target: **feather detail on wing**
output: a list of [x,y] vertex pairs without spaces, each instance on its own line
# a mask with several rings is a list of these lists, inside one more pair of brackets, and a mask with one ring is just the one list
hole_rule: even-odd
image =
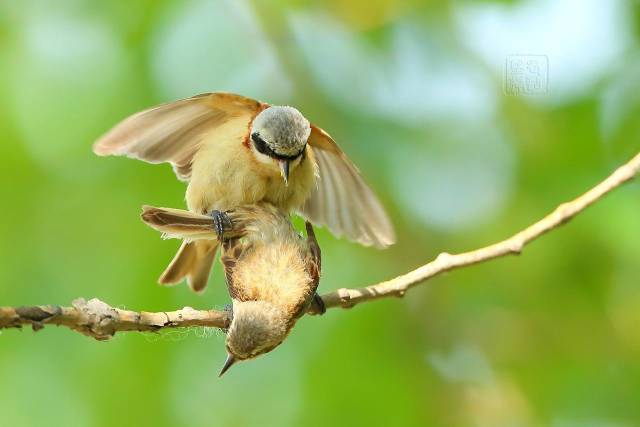
[[313,125],[308,142],[318,166],[319,179],[317,185],[299,213],[317,225],[325,225],[336,236],[344,235],[349,239],[364,245],[384,248],[395,243],[395,231],[383,207],[371,189],[364,181],[358,170],[328,134],[321,129]]
[[236,94],[219,92],[198,95],[193,97],[165,104],[137,113],[123,120],[95,143],[94,152],[98,155],[123,155],[152,163],[171,162],[178,179],[189,181],[191,174],[191,162],[201,143],[203,134],[210,133],[231,119],[236,118],[246,119],[247,128],[257,113],[268,105]]

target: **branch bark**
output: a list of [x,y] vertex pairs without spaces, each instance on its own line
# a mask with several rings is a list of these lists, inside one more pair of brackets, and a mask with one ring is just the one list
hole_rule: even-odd
[[[326,308],[350,308],[360,303],[388,297],[402,297],[409,289],[442,273],[504,256],[520,254],[525,246],[548,232],[566,223],[607,194],[640,174],[640,153],[606,179],[576,199],[562,204],[539,221],[503,241],[472,251],[457,254],[441,253],[435,260],[408,273],[378,284],[360,288],[342,288],[322,296]],[[36,331],[49,324],[67,327],[99,340],[105,340],[122,331],[154,332],[167,328],[180,328],[197,326],[227,328],[230,319],[226,311],[198,310],[188,307],[175,311],[150,313],[117,309],[97,299],[88,300],[76,299],[69,308],[54,305],[23,307],[0,307],[0,328],[19,328],[24,325],[30,325]]]
[[228,327],[230,320],[227,311],[207,310],[196,310],[190,307],[186,307],[180,310],[163,312],[137,312],[115,308],[97,299],[85,301],[82,297],[73,301],[71,307],[48,305],[21,307],[0,307],[0,329],[9,328],[19,328],[25,325],[31,325],[35,332],[47,325],[63,326],[99,340],[106,340],[112,337],[117,332],[131,331],[142,332],[154,332],[168,328],[181,328],[199,326],[222,328]]

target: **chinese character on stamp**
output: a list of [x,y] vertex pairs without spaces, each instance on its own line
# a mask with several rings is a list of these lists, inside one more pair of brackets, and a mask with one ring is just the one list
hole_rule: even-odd
[[549,68],[548,57],[545,55],[509,55],[506,59],[504,78],[504,94],[514,96],[523,95],[535,95],[547,93],[548,89],[549,78],[548,74]]

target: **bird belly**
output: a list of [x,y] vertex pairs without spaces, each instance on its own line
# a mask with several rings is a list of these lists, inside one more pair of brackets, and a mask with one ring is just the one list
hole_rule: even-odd
[[192,182],[189,186],[187,193],[187,202],[189,209],[196,212],[207,213],[213,210],[229,210],[241,205],[248,204],[253,204],[262,200],[266,191],[266,183],[261,178],[251,171],[239,170],[232,171],[235,165],[225,166],[230,172],[214,174],[199,182]]
[[192,169],[192,176],[186,194],[186,199],[189,209],[196,212],[207,213],[214,209],[221,210],[228,210],[244,204],[251,204],[261,201],[266,193],[267,180],[256,172],[248,151],[243,144],[240,135],[235,137],[206,144],[202,147],[194,158]]
[[242,300],[266,301],[279,307],[291,314],[296,313],[313,296],[312,281],[306,268],[298,245],[281,236],[274,241],[267,243],[258,241],[251,249],[239,259],[234,269],[232,282],[236,288],[235,291]]

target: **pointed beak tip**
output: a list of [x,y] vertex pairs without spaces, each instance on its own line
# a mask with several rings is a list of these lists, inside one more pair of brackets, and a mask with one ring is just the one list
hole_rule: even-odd
[[229,368],[235,364],[237,360],[233,355],[229,354],[228,354],[227,358],[222,368],[219,373],[218,377],[222,377],[229,369]]
[[289,161],[287,160],[280,160],[279,162],[281,175],[284,181],[286,186],[288,186],[289,170]]

